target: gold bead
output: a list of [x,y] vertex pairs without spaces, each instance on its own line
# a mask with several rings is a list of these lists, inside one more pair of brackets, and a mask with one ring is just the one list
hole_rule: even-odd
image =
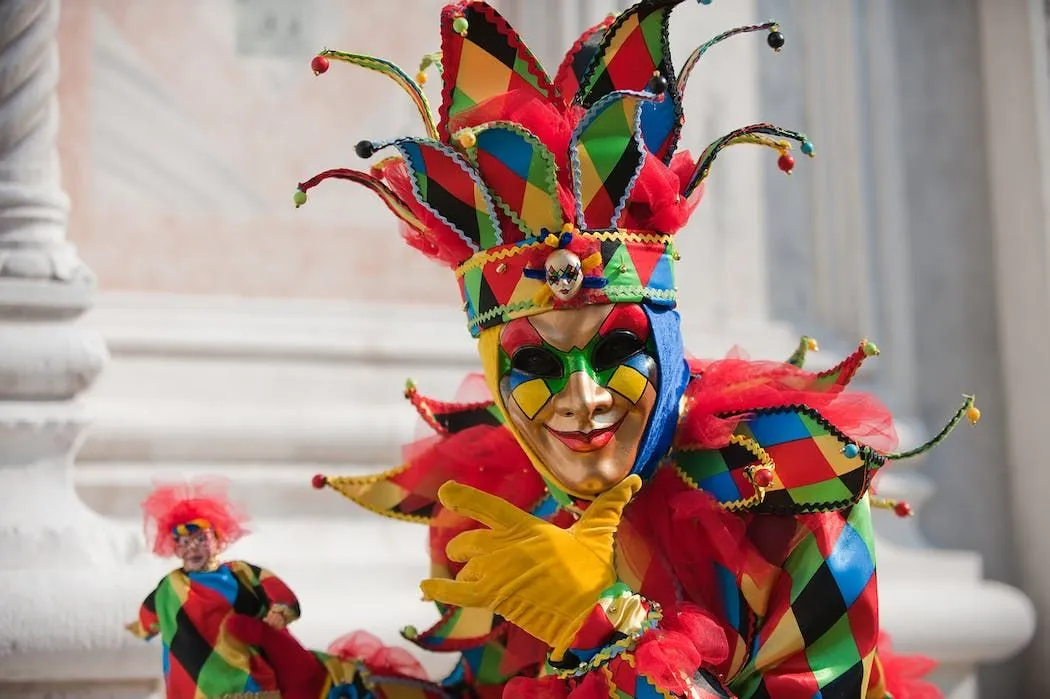
[[498,264],[496,268],[496,272],[501,274],[505,272],[507,268],[507,267],[506,263],[502,263],[502,262]]
[[461,146],[465,148],[470,148],[475,146],[477,142],[477,138],[473,132],[469,130],[464,130],[459,133],[457,138]]

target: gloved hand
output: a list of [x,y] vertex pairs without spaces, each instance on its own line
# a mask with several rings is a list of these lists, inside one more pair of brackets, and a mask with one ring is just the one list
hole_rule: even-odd
[[595,499],[574,526],[564,530],[536,517],[495,496],[450,481],[439,489],[440,501],[450,509],[490,527],[458,534],[445,548],[450,560],[466,563],[454,580],[428,578],[420,584],[425,598],[457,606],[489,609],[553,647],[552,659],[560,660],[603,591],[617,581],[614,565],[614,536],[624,508],[641,486],[641,479],[634,474]]

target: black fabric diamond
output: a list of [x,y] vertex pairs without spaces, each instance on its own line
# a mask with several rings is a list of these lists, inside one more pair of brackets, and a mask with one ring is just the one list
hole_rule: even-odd
[[517,55],[516,49],[510,45],[505,36],[499,33],[494,23],[489,20],[482,12],[472,6],[467,6],[463,16],[468,20],[468,34],[467,39],[482,48],[506,66],[512,69],[516,63]]
[[864,695],[863,681],[864,673],[863,662],[858,662],[820,690],[820,696],[824,699],[853,699]]
[[465,203],[442,187],[436,180],[428,179],[426,194],[426,200],[429,205],[447,219],[473,243],[476,249],[480,249],[480,232],[478,220],[478,211],[473,205]]
[[202,669],[212,652],[211,646],[198,631],[192,621],[182,608],[176,613],[176,631],[172,638],[169,648],[170,654],[193,680],[196,684]]
[[847,608],[828,565],[824,561],[791,605],[806,646],[814,644],[846,614]]

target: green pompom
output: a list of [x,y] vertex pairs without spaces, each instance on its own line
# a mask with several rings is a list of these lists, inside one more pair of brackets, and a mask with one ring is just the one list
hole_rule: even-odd
[[307,194],[301,190],[297,190],[293,196],[293,201],[297,209],[298,208],[303,205],[307,202]]
[[455,32],[461,35],[465,35],[468,31],[469,25],[468,20],[464,17],[460,16],[453,19],[452,27]]

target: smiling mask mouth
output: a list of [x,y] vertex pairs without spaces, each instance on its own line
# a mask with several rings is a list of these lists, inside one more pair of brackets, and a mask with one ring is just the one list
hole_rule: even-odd
[[626,414],[619,416],[615,423],[605,426],[596,426],[587,432],[577,431],[559,431],[552,428],[548,425],[544,425],[545,429],[572,451],[579,452],[591,452],[599,450],[607,445],[622,424]]

